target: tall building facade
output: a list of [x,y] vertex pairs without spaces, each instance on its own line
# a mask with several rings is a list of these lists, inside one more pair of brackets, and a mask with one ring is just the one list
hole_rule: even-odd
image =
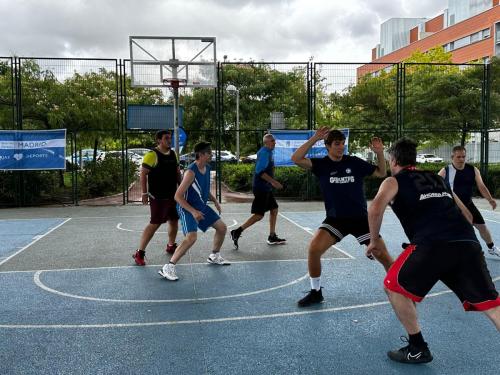
[[431,19],[419,18],[392,18],[381,25],[380,43],[372,51],[372,62],[378,65],[364,65],[358,69],[358,76],[379,71],[387,64],[397,63],[409,57],[417,50],[424,52],[438,46],[443,46],[446,52],[451,52],[453,63],[465,63],[477,60],[487,61],[494,56],[500,56],[500,9],[499,0],[449,0],[447,9],[442,13]]

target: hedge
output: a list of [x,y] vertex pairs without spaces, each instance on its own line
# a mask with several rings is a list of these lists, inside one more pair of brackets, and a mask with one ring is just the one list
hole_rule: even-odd
[[[302,200],[313,199],[321,199],[321,194],[319,187],[318,180],[308,172],[298,167],[280,167],[275,169],[275,178],[284,186],[283,190],[275,191],[276,196],[284,198],[297,198]],[[253,173],[255,166],[254,164],[225,164],[222,168],[222,180],[231,190],[241,192],[251,192]],[[500,197],[500,165],[489,165],[488,176],[483,180],[494,197]],[[372,177],[365,178],[365,191],[367,199],[372,199],[376,194],[383,179]],[[429,170],[436,173],[449,163],[427,163],[418,165],[418,169]],[[388,169],[388,177],[391,173]],[[480,194],[476,190],[476,195]]]

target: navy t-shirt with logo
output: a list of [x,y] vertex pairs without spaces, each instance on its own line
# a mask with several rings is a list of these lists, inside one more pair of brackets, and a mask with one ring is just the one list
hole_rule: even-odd
[[376,170],[376,166],[365,161],[357,157],[344,155],[340,161],[334,161],[327,156],[323,158],[311,158],[312,166],[312,173],[318,177],[320,185],[324,198],[326,212],[328,217],[343,218],[347,218],[358,217],[367,215],[367,206],[364,191],[364,177],[371,175]]

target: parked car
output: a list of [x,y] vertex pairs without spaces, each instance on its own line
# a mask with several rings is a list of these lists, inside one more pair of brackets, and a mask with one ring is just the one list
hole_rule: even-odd
[[[74,163],[79,167],[83,167],[94,159],[94,149],[83,149],[80,151],[76,152],[71,155],[66,157],[67,165]],[[105,152],[98,149],[97,152],[97,161],[102,160],[105,156]],[[81,156],[81,161],[80,159]]]
[[433,154],[418,154],[416,158],[417,163],[438,163],[443,162],[443,159]]
[[244,163],[256,163],[257,158],[257,154],[252,154],[245,157],[241,158],[241,162]]
[[186,166],[187,166],[194,161],[195,161],[195,154],[196,153],[192,152],[191,153],[180,155],[179,160],[180,165],[185,167]]
[[223,150],[221,150],[220,155],[220,160],[223,162],[235,162],[237,161],[237,157],[229,151]]

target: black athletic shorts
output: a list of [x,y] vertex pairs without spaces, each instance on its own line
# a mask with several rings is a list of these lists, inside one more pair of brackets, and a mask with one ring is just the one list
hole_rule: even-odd
[[252,203],[251,212],[252,214],[263,215],[268,211],[279,208],[272,191],[264,192],[254,191],[254,199]]
[[474,241],[454,241],[420,245],[408,245],[390,268],[384,281],[384,288],[403,295],[416,302],[420,302],[436,283],[440,280],[457,295],[466,311],[484,311],[500,305],[500,299],[489,273],[480,244]]
[[359,244],[368,245],[370,241],[370,234],[367,216],[356,217],[352,218],[336,218],[328,216],[322,223],[319,228],[326,231],[339,242],[346,236],[350,234],[355,237]]
[[150,214],[151,212],[150,223],[153,224],[162,224],[168,221],[177,221],[179,218],[178,213],[176,207],[176,202],[172,197],[167,199],[150,199]]
[[464,204],[471,213],[473,217],[473,224],[485,224],[484,218],[482,216],[477,207],[476,207],[472,201],[471,201],[468,203]]

